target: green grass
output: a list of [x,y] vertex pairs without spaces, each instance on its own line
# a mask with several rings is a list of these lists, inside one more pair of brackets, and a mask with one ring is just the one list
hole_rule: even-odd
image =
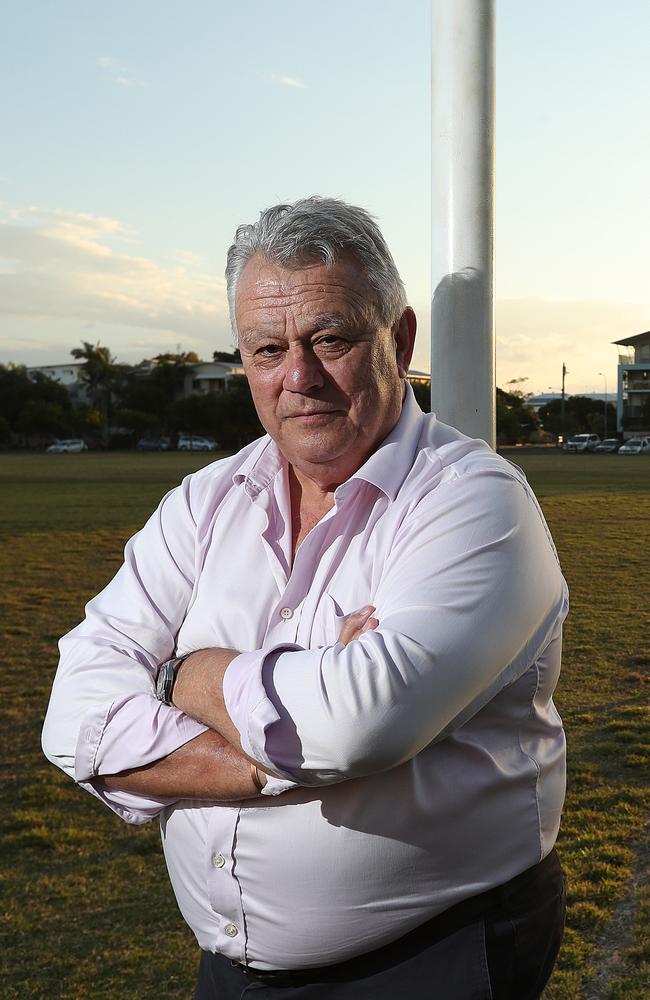
[[[2,997],[137,1000],[158,997],[190,998],[198,956],[194,939],[177,912],[162,859],[156,824],[137,829],[127,827],[55,770],[39,753],[39,732],[57,659],[56,639],[80,619],[84,602],[109,579],[119,565],[124,540],[143,522],[161,495],[191,469],[207,463],[213,455],[126,454],[0,455],[0,510],[3,664],[0,677],[2,871],[0,885]],[[567,622],[563,676],[556,698],[567,728],[570,759],[568,796],[558,849],[570,878],[568,927],[560,962],[546,993],[547,1000],[637,1000],[645,994],[649,971],[650,899],[644,874],[650,853],[644,832],[650,800],[647,788],[650,615],[647,598],[650,462],[640,457],[528,454],[520,449],[507,454],[526,470],[543,503],[571,589],[572,611]]]
[[650,460],[645,456],[620,456],[616,454],[570,454],[550,449],[546,452],[513,447],[502,449],[501,455],[522,468],[538,497],[565,495],[603,494],[610,495],[647,494],[650,489]]
[[189,473],[215,460],[218,455],[207,453],[92,452],[76,455],[37,455],[26,453],[0,456],[0,534],[42,530],[103,528],[118,529],[122,534],[139,526],[157,504],[163,494]]

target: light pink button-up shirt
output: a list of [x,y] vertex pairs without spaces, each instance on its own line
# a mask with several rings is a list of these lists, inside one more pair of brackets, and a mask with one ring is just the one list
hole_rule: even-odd
[[[564,736],[552,696],[560,668],[561,628],[569,602],[554,547],[541,512],[522,474],[484,445],[421,413],[409,388],[399,424],[363,467],[336,490],[334,507],[310,532],[292,560],[287,465],[269,437],[190,476],[166,497],[148,523],[127,545],[124,565],[106,589],[87,605],[85,621],[61,640],[61,659],[44,728],[45,754],[127,820],[138,824],[160,813],[165,855],[179,906],[202,947],[261,968],[297,968],[338,962],[394,939],[462,899],[500,884],[545,856],[555,842],[564,792]],[[155,761],[196,736],[204,727],[154,698],[157,664],[174,654],[212,646],[242,650],[225,673],[225,702],[248,753],[276,773],[261,800],[215,806],[201,801],[156,801],[125,793],[95,793],[89,779]],[[366,604],[376,605],[380,627],[346,646],[336,643],[344,616]]]

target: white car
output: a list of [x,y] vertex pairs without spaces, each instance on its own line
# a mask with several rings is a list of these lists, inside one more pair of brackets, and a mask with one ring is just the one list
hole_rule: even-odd
[[641,438],[632,438],[626,441],[618,450],[618,454],[650,454],[650,437],[643,437]]
[[77,453],[89,450],[86,444],[82,439],[63,439],[55,442],[46,449],[46,452],[51,453]]
[[565,447],[567,452],[581,453],[594,451],[596,447],[600,442],[599,436],[595,434],[582,433],[572,436],[567,442]]
[[607,438],[597,445],[595,449],[594,448],[595,453],[615,453],[619,450],[621,442],[615,438]]
[[178,440],[177,449],[180,450],[205,451],[213,451],[217,449],[218,443],[213,439],[202,436],[194,435],[181,435]]

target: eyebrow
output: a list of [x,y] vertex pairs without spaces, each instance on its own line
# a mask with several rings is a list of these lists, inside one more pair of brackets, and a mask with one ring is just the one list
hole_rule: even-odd
[[[351,330],[360,329],[365,326],[357,315],[345,316],[336,312],[319,314],[314,317],[310,325],[310,333],[317,333],[324,330],[346,328]],[[254,328],[240,335],[240,340],[248,343],[252,343],[258,340],[274,336],[273,329]]]
[[356,325],[354,321],[351,317],[345,317],[337,313],[324,313],[316,316],[313,321],[312,326],[313,333],[327,329],[346,327]]

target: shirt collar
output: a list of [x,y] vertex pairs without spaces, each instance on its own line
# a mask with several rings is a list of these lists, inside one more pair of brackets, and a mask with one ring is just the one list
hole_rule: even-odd
[[278,447],[269,435],[265,435],[251,451],[232,478],[235,485],[244,484],[245,490],[250,499],[254,501],[266,490],[270,487],[278,473],[286,462]]
[[[338,487],[335,493],[335,500],[340,501],[355,488],[356,481],[364,481],[370,483],[380,490],[392,501],[396,496],[413,463],[415,451],[420,437],[423,414],[417,403],[411,385],[406,381],[404,399],[400,417],[394,428],[356,473]],[[286,461],[275,443],[267,434],[251,451],[233,477],[233,484],[238,485],[244,484],[247,495],[254,500],[271,485]]]
[[417,403],[410,383],[405,382],[405,393],[400,417],[394,428],[358,471],[337,489],[335,496],[342,499],[353,486],[354,482],[360,480],[370,483],[380,490],[393,502],[403,482],[413,465],[415,452],[421,433],[423,414]]

